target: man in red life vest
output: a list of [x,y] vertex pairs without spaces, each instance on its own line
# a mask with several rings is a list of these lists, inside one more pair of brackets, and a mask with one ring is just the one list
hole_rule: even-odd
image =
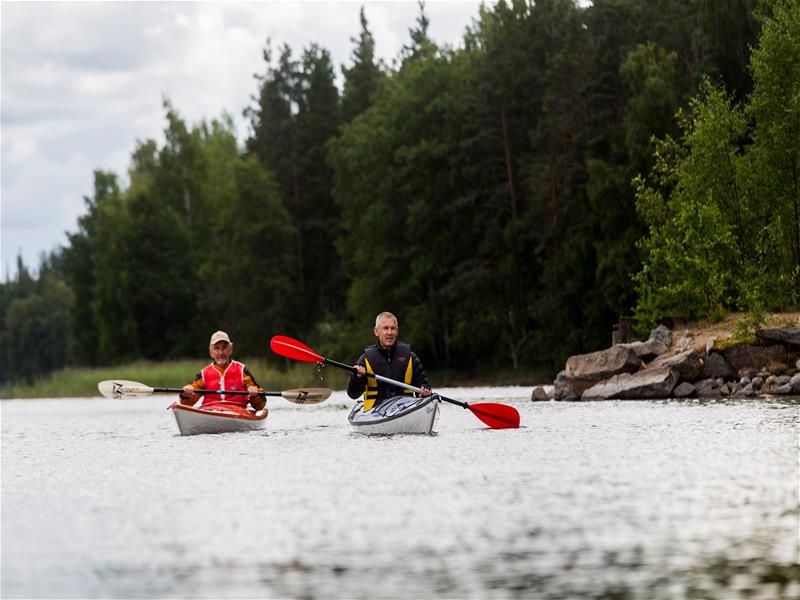
[[197,389],[206,389],[236,391],[247,391],[249,395],[240,395],[210,394],[203,396],[203,404],[222,401],[232,402],[245,406],[249,403],[257,411],[266,407],[265,397],[256,395],[263,390],[257,383],[248,368],[242,363],[231,359],[233,351],[233,345],[228,334],[222,331],[216,331],[211,337],[210,341],[209,352],[213,362],[208,365],[197,374],[193,382],[183,387],[183,391],[179,397],[182,404],[193,406],[201,396],[193,391]]

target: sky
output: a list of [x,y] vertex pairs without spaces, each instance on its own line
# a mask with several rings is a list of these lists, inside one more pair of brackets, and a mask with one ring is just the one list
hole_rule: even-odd
[[[189,125],[229,114],[234,120],[240,142],[248,136],[248,125],[242,114],[259,86],[253,75],[266,71],[262,52],[269,37],[274,49],[287,42],[296,57],[313,42],[330,52],[341,85],[341,65],[351,65],[352,39],[360,33],[359,9],[363,7],[376,43],[376,54],[389,64],[397,58],[420,11],[416,1],[373,2],[296,1],[218,2],[1,2],[0,6],[0,136],[2,151],[0,167],[0,279],[14,277],[18,254],[34,272],[42,255],[68,243],[66,233],[77,231],[77,218],[85,212],[85,196],[92,196],[95,169],[115,171],[126,186],[130,157],[138,142],[153,138],[161,145],[166,122],[162,101],[166,97]],[[464,32],[478,17],[480,1],[429,0],[424,7],[429,19],[429,36],[439,45],[461,46]]]

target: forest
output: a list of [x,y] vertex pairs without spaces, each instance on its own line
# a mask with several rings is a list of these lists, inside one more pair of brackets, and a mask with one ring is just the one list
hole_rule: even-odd
[[642,332],[666,316],[717,318],[730,311],[747,312],[755,325],[766,311],[798,310],[800,283],[800,0],[595,0],[589,4],[563,0],[512,0],[483,5],[458,47],[438,47],[429,37],[424,3],[400,55],[389,65],[377,59],[367,11],[363,9],[348,65],[341,65],[341,87],[328,51],[316,44],[301,49],[264,43],[262,72],[255,75],[252,97],[241,100],[250,129],[246,140],[238,140],[229,114],[190,124],[167,98],[164,102],[164,142],[141,141],[131,156],[128,176],[98,170],[85,197],[85,211],[65,244],[34,267],[17,260],[17,275],[0,285],[0,382],[36,378],[66,366],[96,366],[203,356],[210,332],[223,328],[235,339],[238,356],[270,358],[269,337],[279,333],[302,339],[327,355],[353,361],[370,341],[375,315],[386,309],[399,315],[402,339],[410,342],[428,367],[465,373],[557,371],[569,355],[608,347],[612,326],[622,316],[633,316]]

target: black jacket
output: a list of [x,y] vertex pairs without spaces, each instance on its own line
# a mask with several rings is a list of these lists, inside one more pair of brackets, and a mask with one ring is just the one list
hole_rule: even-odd
[[[367,357],[374,373],[398,381],[403,382],[408,365],[408,361],[412,361],[412,378],[410,384],[416,387],[430,387],[424,368],[419,358],[410,348],[408,344],[401,342],[397,342],[391,347],[385,350],[376,344],[364,349],[364,353],[359,358],[355,364],[366,366]],[[346,391],[350,397],[355,399],[364,394],[367,383],[367,376],[359,377],[354,373],[351,377]],[[406,393],[405,388],[379,381],[377,381],[377,401]]]

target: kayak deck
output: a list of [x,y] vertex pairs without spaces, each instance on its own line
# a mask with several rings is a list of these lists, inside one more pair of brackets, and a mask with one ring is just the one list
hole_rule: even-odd
[[395,396],[377,403],[368,411],[363,411],[363,400],[359,400],[349,414],[348,419],[354,431],[359,433],[383,435],[404,434],[424,434],[431,435],[437,422],[440,402],[438,395],[434,394],[427,397],[416,397],[408,395]]

